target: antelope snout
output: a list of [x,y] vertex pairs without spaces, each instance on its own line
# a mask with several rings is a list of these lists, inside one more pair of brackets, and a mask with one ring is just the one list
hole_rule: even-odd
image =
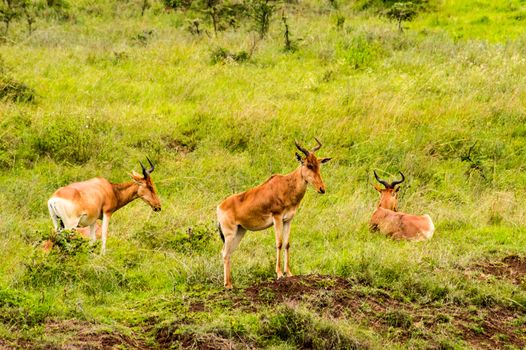
[[154,206],[153,211],[157,212],[161,211],[161,207],[159,206],[160,207],[155,207]]
[[326,192],[324,187],[320,187],[318,191],[320,194],[324,194]]

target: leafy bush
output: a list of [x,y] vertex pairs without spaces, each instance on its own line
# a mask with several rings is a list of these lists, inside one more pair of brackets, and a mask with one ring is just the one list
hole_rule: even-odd
[[211,60],[212,64],[231,62],[238,62],[238,63],[246,61],[249,59],[249,54],[245,51],[240,51],[236,53],[233,53],[221,47],[211,52]]
[[360,9],[373,9],[379,11],[383,11],[387,9],[392,7],[396,3],[408,3],[410,2],[417,6],[419,9],[424,10],[430,9],[435,7],[436,0],[360,0],[356,2],[355,6]]
[[410,2],[398,2],[393,4],[386,12],[386,16],[391,19],[397,21],[399,31],[401,32],[403,31],[402,22],[405,21],[411,21],[417,14],[417,8],[414,3]]
[[317,349],[364,349],[364,345],[359,343],[337,327],[317,321],[309,313],[298,311],[289,307],[281,307],[277,313],[264,320],[261,332],[264,338],[270,339],[275,338],[285,341],[291,341],[300,348]]
[[0,101],[4,100],[16,102],[33,102],[35,99],[35,91],[31,88],[25,84],[18,81],[6,75],[0,74]]
[[276,10],[276,5],[274,0],[249,0],[248,3],[249,15],[253,18],[254,24],[253,23],[254,29],[258,34],[262,40],[266,35],[270,27],[270,21],[272,16]]
[[88,240],[79,235],[75,230],[63,230],[57,233],[54,232],[45,238],[49,240],[53,243],[53,248],[54,252],[63,258],[67,256],[80,255],[90,253],[95,251],[95,245],[91,244]]
[[147,246],[154,249],[160,248],[169,249],[184,253],[193,253],[202,251],[208,248],[213,241],[219,237],[216,227],[201,226],[191,227],[174,231],[166,230],[166,226],[162,223],[157,224],[151,223],[146,223],[143,228],[136,233],[134,237]]
[[188,9],[192,4],[192,0],[162,0],[162,4],[168,9]]
[[380,56],[381,50],[379,46],[373,42],[371,42],[362,36],[353,37],[349,44],[343,44],[343,55],[346,60],[354,69],[358,69],[366,67],[371,65],[378,56]]
[[117,289],[140,289],[145,287],[144,277],[131,274],[126,271],[130,264],[126,259],[122,261],[102,262],[93,262],[93,254],[98,254],[98,245],[92,245],[88,239],[81,238],[75,233],[65,230],[54,238],[55,245],[49,253],[45,253],[43,249],[37,248],[32,255],[24,264],[25,270],[17,283],[23,286],[36,289],[61,285],[75,285],[82,288],[87,293],[93,295],[100,293],[110,292]]

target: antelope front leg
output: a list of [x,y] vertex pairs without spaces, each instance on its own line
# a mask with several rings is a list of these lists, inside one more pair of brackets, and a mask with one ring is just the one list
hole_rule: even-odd
[[90,232],[90,240],[91,244],[95,243],[96,241],[96,227],[97,221],[96,221],[91,225],[89,226]]
[[290,260],[289,247],[290,249],[290,235],[291,221],[286,221],[288,222],[283,223],[283,244],[285,249],[284,253],[284,257],[285,271],[287,277],[291,277],[292,275],[289,264]]
[[282,216],[278,215],[277,215],[273,217],[275,234],[276,244],[276,271],[277,277],[278,279],[283,277],[283,273],[281,269],[281,255],[282,241],[283,225],[283,221]]
[[111,214],[107,213],[104,213],[103,215],[102,230],[102,241],[101,254],[104,255],[106,251],[106,245],[107,235],[110,217],[111,217]]

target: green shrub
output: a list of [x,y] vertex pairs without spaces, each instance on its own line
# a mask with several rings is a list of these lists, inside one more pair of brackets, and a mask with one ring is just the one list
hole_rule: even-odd
[[63,258],[68,256],[79,255],[95,252],[95,245],[89,243],[89,241],[81,236],[74,230],[63,230],[57,233],[53,232],[43,239],[49,239],[53,244],[53,248],[54,252]]
[[37,289],[66,285],[75,288],[83,289],[88,295],[96,295],[119,290],[139,290],[147,287],[143,276],[128,273],[129,261],[101,261],[104,257],[97,258],[98,262],[94,262],[93,254],[98,254],[98,246],[90,244],[89,240],[81,238],[73,238],[67,233],[48,254],[37,248],[24,264],[24,271],[17,283],[28,288]]
[[25,84],[18,81],[14,79],[0,73],[0,101],[27,102],[34,102],[36,94],[34,90]]
[[185,253],[194,253],[206,250],[215,239],[219,239],[219,235],[216,227],[201,226],[191,227],[184,229],[178,229],[174,231],[168,230],[163,223],[157,223],[147,222],[143,227],[134,234],[134,238],[144,245],[153,249],[163,248]]
[[397,21],[399,31],[403,33],[403,28],[402,23],[405,21],[411,21],[417,14],[417,8],[413,2],[396,2],[385,12],[386,16],[391,19]]
[[433,9],[436,5],[436,0],[360,0],[355,3],[356,7],[360,9],[371,9],[379,11],[383,11],[391,7],[396,3],[407,3],[411,2],[423,10]]
[[248,53],[242,50],[236,53],[233,53],[221,47],[220,47],[212,51],[211,56],[211,63],[214,64],[220,63],[235,62],[239,63],[247,61],[250,58]]
[[24,295],[22,295],[20,291],[15,290],[11,289],[0,289],[0,308],[8,307],[12,307],[22,305],[25,300],[26,299]]
[[373,42],[371,42],[362,36],[358,36],[353,38],[350,42],[343,45],[343,56],[350,66],[356,69],[364,68],[369,66],[379,57],[380,53],[380,47]]
[[192,4],[192,0],[161,0],[162,4],[164,5],[166,9],[188,9]]
[[316,349],[364,349],[366,347],[332,324],[328,324],[317,320],[311,315],[305,312],[299,311],[289,307],[281,307],[278,312],[263,320],[263,324],[260,331],[263,338],[268,339],[276,338],[284,341],[291,342],[299,348]]

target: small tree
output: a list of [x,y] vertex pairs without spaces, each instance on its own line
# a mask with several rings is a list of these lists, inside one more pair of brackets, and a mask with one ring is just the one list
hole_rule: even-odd
[[285,15],[284,10],[282,13],[282,18],[281,16],[284,26],[284,35],[285,51],[293,51],[296,49],[295,48],[294,44],[290,38],[290,34],[289,27],[287,22],[287,18]]
[[328,0],[328,1],[331,6],[332,7],[337,10],[339,8],[339,4],[337,0]]
[[28,29],[28,34],[31,35],[34,30],[33,26],[36,21],[36,19],[39,15],[40,10],[39,5],[36,0],[23,0],[22,5],[22,12],[26,20],[27,25]]
[[276,8],[272,0],[250,0],[248,4],[249,12],[251,16],[254,20],[255,29],[259,34],[260,39],[264,38],[268,32],[270,25],[270,20],[276,9]]
[[141,17],[144,16],[145,11],[150,7],[150,4],[148,0],[143,0],[141,7]]
[[398,24],[398,28],[400,32],[404,32],[403,31],[402,21],[411,21],[417,14],[417,9],[414,3],[410,2],[398,2],[393,4],[393,5],[386,13],[387,17],[393,20],[396,20]]
[[218,11],[218,7],[220,4],[220,0],[206,0],[204,6],[205,4],[205,8],[204,12],[208,14],[212,23],[214,31],[214,35],[217,36],[219,19]]
[[24,1],[22,0],[1,0],[0,5],[0,20],[3,22],[5,27],[4,32],[4,36],[7,36],[10,26],[11,22],[15,19],[20,16],[22,12],[22,8]]

